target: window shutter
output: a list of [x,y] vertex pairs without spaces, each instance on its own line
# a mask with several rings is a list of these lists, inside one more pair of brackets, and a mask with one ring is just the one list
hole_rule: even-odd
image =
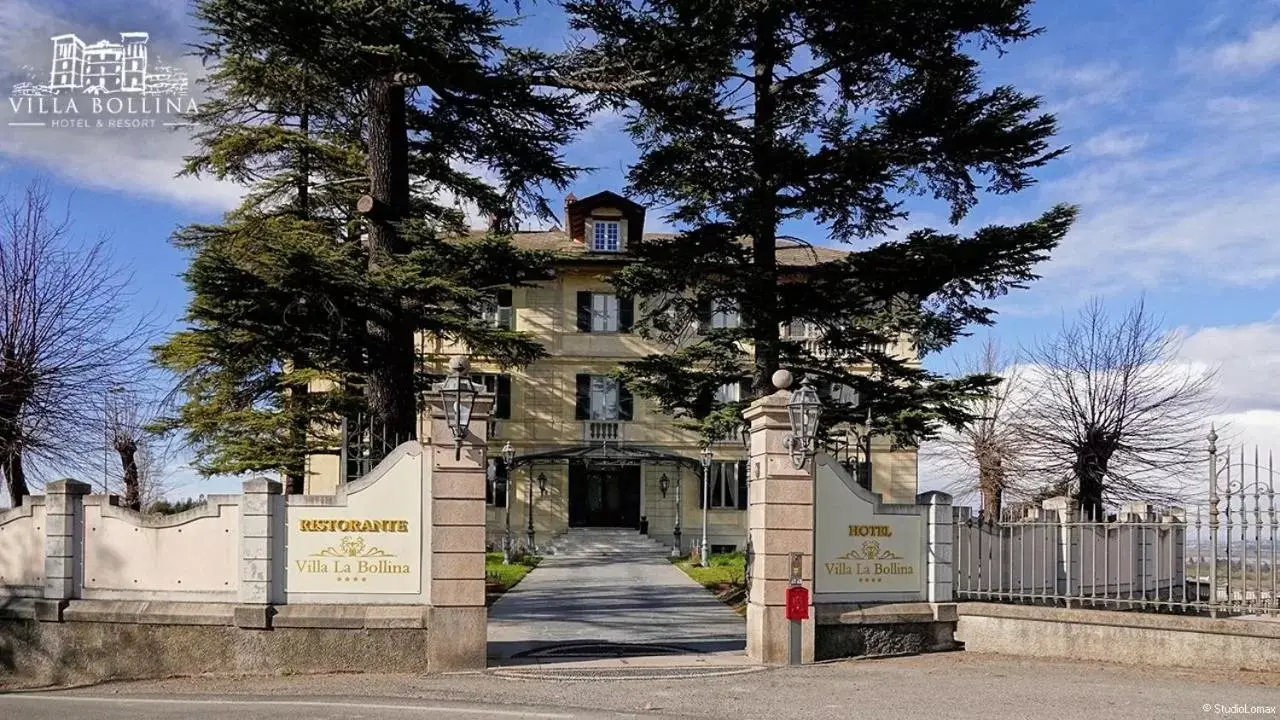
[[590,394],[591,376],[587,374],[578,374],[576,377],[576,403],[575,418],[579,420],[586,420],[590,418]]
[[579,291],[577,294],[577,328],[579,332],[591,332],[592,293],[585,291]]
[[753,383],[751,377],[745,377],[739,380],[739,400],[744,402],[750,400]]
[[633,419],[634,411],[634,400],[632,394],[621,381],[618,385],[619,419],[629,421]]
[[712,311],[712,304],[710,299],[704,298],[698,300],[697,310],[698,334],[705,334],[710,330]]
[[513,298],[513,294],[511,289],[499,289],[497,292],[497,323],[498,327],[510,329],[514,329]]
[[737,501],[737,506],[739,510],[746,510],[748,506],[747,491],[748,493],[748,460],[742,460],[737,463],[738,484]]
[[618,296],[618,331],[621,333],[630,333],[634,322],[634,299],[630,296]]
[[508,375],[498,375],[496,383],[496,393],[494,414],[494,418],[499,419],[509,419],[511,416],[511,377]]

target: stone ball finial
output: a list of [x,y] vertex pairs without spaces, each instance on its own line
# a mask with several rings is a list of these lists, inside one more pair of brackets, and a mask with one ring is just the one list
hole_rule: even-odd
[[470,367],[469,361],[465,357],[459,356],[451,359],[449,366],[450,372],[454,374],[463,374],[467,373]]
[[793,376],[790,371],[783,369],[779,369],[772,375],[771,380],[772,384],[779,390],[786,390],[790,388],[793,383]]

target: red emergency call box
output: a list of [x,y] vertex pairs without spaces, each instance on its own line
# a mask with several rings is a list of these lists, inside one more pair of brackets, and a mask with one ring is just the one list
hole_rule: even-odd
[[809,596],[807,588],[797,585],[788,587],[786,591],[786,606],[785,611],[786,619],[793,621],[805,620],[809,618]]

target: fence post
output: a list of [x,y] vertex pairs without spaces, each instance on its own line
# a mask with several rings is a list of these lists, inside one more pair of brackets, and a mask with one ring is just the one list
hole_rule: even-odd
[[239,571],[238,607],[234,611],[235,624],[242,628],[267,629],[271,627],[271,603],[277,601],[277,589],[283,581],[283,577],[277,577],[272,556],[273,545],[276,527],[273,505],[284,489],[281,483],[264,478],[255,478],[243,482],[240,510]]
[[1216,442],[1218,437],[1212,425],[1208,437],[1209,473],[1209,518],[1210,540],[1209,579],[1210,594],[1209,605],[1211,618],[1217,618],[1218,614],[1217,605],[1218,600],[1217,585],[1217,578],[1219,513],[1217,449]]
[[1064,496],[1045,499],[1042,504],[1043,509],[1054,514],[1057,524],[1058,551],[1055,593],[1064,599],[1067,607],[1071,607],[1071,599],[1078,588],[1078,583],[1072,583],[1073,573],[1079,575],[1079,555],[1078,536],[1074,524],[1078,521],[1079,505],[1077,500]]
[[926,505],[926,597],[929,603],[946,603],[954,601],[953,546],[953,519],[952,497],[945,493],[932,491],[917,495],[917,504]]
[[46,485],[46,514],[44,547],[45,563],[43,600],[36,602],[36,620],[61,623],[64,610],[71,600],[79,596],[82,584],[83,550],[83,497],[92,490],[88,484],[65,478]]
[[953,597],[959,598],[959,593],[974,590],[973,578],[976,566],[973,560],[973,535],[971,526],[972,508],[953,506],[953,517],[952,526],[953,534],[952,559]]

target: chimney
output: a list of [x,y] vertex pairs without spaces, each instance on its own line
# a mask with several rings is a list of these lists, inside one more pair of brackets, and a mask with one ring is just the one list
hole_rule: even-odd
[[574,231],[573,221],[571,215],[572,211],[572,207],[577,201],[576,196],[571,192],[564,198],[564,224],[565,232],[570,235],[570,240],[577,240],[573,237]]

